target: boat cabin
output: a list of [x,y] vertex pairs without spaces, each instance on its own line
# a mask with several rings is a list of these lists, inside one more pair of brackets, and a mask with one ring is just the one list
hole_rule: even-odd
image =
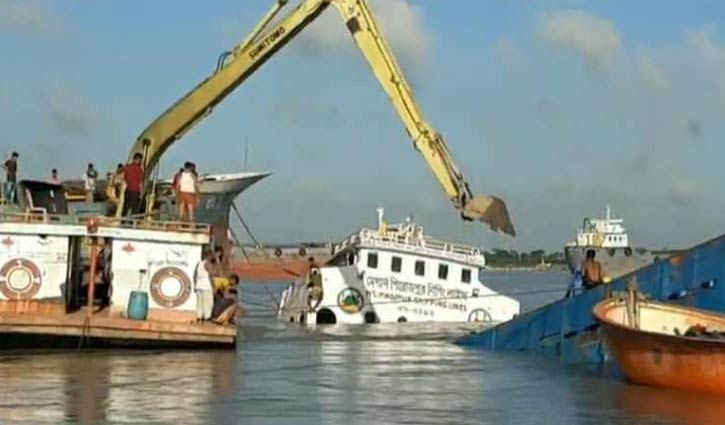
[[605,219],[595,219],[585,218],[582,227],[578,230],[575,242],[569,245],[589,247],[618,248],[626,248],[630,246],[627,232],[623,224],[623,219],[612,217],[610,206],[606,206]]

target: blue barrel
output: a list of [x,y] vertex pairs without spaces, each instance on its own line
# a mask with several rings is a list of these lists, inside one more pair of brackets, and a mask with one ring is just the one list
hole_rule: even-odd
[[148,295],[146,292],[138,291],[131,291],[129,299],[127,313],[127,317],[132,320],[144,320],[147,318],[148,310]]

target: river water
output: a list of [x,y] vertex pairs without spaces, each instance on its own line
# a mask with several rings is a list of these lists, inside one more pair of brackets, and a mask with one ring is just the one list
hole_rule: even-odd
[[[466,331],[460,325],[446,326],[403,324],[323,328],[309,331],[276,321],[272,313],[273,295],[284,287],[277,285],[244,285],[242,289],[250,313],[242,326],[244,338],[236,352],[148,352],[122,351],[14,353],[0,355],[0,424],[298,424],[720,424],[725,423],[724,400],[629,385],[607,371],[591,367],[565,366],[550,358],[474,351],[456,346],[449,341]],[[561,296],[556,290],[563,287],[568,275],[561,273],[487,273],[487,282],[504,293],[539,292],[532,296],[518,296],[527,309]]]

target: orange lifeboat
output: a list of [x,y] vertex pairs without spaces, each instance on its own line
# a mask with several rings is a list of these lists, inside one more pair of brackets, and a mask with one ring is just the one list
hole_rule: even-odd
[[628,379],[636,383],[651,386],[725,395],[725,316],[691,308],[639,299],[635,293],[629,292],[626,298],[614,298],[602,301],[594,307],[594,314],[601,325],[606,346]]

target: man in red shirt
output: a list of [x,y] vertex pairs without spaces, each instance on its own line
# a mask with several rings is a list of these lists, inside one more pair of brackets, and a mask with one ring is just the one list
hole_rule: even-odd
[[126,165],[123,171],[124,179],[126,183],[126,187],[124,203],[124,215],[126,216],[140,214],[142,211],[142,199],[144,176],[144,172],[142,164],[143,156],[139,153],[135,153],[132,162]]

